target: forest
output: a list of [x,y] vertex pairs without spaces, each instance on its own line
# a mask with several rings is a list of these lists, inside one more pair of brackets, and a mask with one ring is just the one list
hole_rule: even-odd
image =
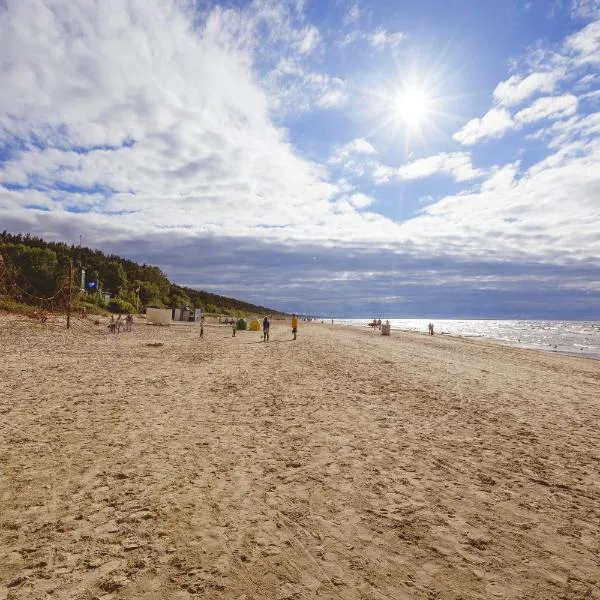
[[[5,231],[0,234],[0,257],[3,267],[4,278],[10,281],[10,286],[0,280],[0,296],[8,296],[11,289],[21,291],[19,300],[28,304],[42,303],[57,296],[72,272],[72,285],[77,291],[77,301],[80,306],[96,307],[118,313],[141,312],[147,307],[181,307],[200,308],[207,314],[230,316],[240,316],[252,314],[283,314],[268,308],[208,292],[185,287],[172,283],[158,267],[134,262],[116,255],[107,255],[99,250],[57,242],[52,242],[26,234],[12,234]],[[82,268],[85,270],[84,291],[80,293]]]

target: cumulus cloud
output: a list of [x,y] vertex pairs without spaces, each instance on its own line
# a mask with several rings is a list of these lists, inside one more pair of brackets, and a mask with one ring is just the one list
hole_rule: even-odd
[[426,178],[438,174],[450,175],[457,182],[469,181],[483,176],[484,172],[473,167],[470,154],[461,152],[454,153],[442,153],[418,159],[405,164],[398,168],[394,168],[383,165],[376,165],[372,172],[374,181],[378,184],[387,183],[393,179],[406,181]]
[[[438,244],[439,251],[472,255],[476,246],[489,258],[517,261],[528,258],[566,264],[578,257],[591,260],[594,252],[600,252],[600,232],[596,225],[598,218],[597,195],[600,191],[600,178],[593,166],[600,158],[600,143],[597,136],[568,142],[544,159],[520,172],[518,162],[493,169],[478,189],[445,197],[438,202],[427,206],[422,215],[401,225],[401,236],[411,239],[418,232],[427,239],[430,246]],[[493,241],[484,249],[482,244],[484,239]]]
[[[465,145],[473,145],[482,139],[502,137],[507,131],[537,120],[564,118],[573,115],[577,109],[577,98],[569,92],[559,96],[547,96],[535,99],[528,107],[524,107],[513,116],[508,110],[515,107],[532,97],[555,92],[560,86],[564,86],[574,79],[573,90],[582,91],[594,85],[596,81],[595,73],[590,73],[589,69],[600,63],[600,20],[595,20],[566,38],[558,51],[540,46],[532,50],[524,66],[529,72],[514,75],[497,85],[493,93],[495,104],[483,117],[472,119],[453,135],[454,139]],[[593,2],[573,0],[573,12],[583,16],[597,16],[596,7],[592,8]]]
[[400,167],[397,174],[400,179],[405,180],[418,179],[428,177],[437,173],[442,173],[447,174],[453,177],[455,181],[460,182],[472,180],[483,175],[481,170],[473,168],[471,157],[468,153],[443,153],[416,160]]
[[592,65],[597,65],[600,61],[600,19],[589,24],[583,29],[568,37],[565,43],[565,50],[570,53],[573,66]]
[[514,122],[511,115],[507,110],[500,108],[492,108],[481,118],[472,119],[453,135],[453,139],[464,145],[472,145],[484,138],[489,138],[500,137],[508,130],[514,128]]
[[542,119],[556,119],[571,116],[577,111],[577,106],[578,102],[577,97],[569,94],[561,96],[540,98],[534,101],[532,105],[516,113],[514,118],[517,123],[524,124],[530,123]]
[[[325,168],[300,158],[270,116],[270,99],[257,81],[252,62],[252,36],[246,28],[276,17],[279,4],[272,3],[275,16],[267,12],[267,3],[260,4],[260,14],[243,15],[236,11],[214,8],[200,28],[193,28],[189,16],[174,2],[158,0],[134,2],[127,6],[117,0],[110,6],[78,1],[51,1],[22,0],[0,11],[0,53],[8,58],[0,64],[3,93],[0,97],[0,127],[6,143],[17,140],[11,159],[1,164],[0,179],[8,188],[0,189],[3,198],[27,206],[33,190],[52,199],[52,210],[88,212],[96,215],[119,214],[121,224],[150,231],[163,227],[190,227],[195,231],[248,232],[264,226],[281,227],[297,222],[300,207],[305,230],[322,227],[323,215],[335,220],[335,197],[341,190],[328,181]],[[315,103],[326,109],[344,102],[343,82],[327,74],[305,73],[305,83],[314,89]],[[360,230],[360,215],[344,215],[346,225],[355,217]],[[295,29],[289,39],[299,39]]]
[[364,138],[356,138],[356,139],[337,149],[330,158],[329,162],[333,164],[340,164],[347,160],[350,156],[357,155],[373,155],[377,152],[373,145]]
[[498,84],[493,93],[494,98],[497,103],[504,106],[511,106],[516,105],[527,99],[538,92],[553,92],[562,73],[556,71],[550,72],[539,72],[533,73],[525,77],[517,75],[513,75],[509,79]]

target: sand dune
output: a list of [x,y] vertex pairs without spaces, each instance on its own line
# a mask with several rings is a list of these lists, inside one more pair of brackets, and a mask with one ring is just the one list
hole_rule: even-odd
[[394,332],[390,338],[341,327],[316,324],[304,325],[294,343],[288,328],[275,322],[268,345],[256,333],[242,332],[234,339],[228,327],[207,326],[203,341],[194,326],[153,327],[138,324],[131,334],[112,335],[88,322],[76,321],[72,330],[0,316],[0,599],[160,599],[219,598],[245,600],[298,598],[367,599],[600,599],[600,362],[506,347],[480,341]]

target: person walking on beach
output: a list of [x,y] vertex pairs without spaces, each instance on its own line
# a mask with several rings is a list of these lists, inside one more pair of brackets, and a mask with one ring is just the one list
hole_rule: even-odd
[[200,333],[199,337],[202,338],[203,338],[204,334],[204,328],[205,318],[203,314],[200,318]]
[[133,319],[133,315],[130,313],[128,313],[125,320],[125,329],[127,332],[131,332],[132,330]]
[[428,326],[429,335],[434,335],[434,327],[433,323],[429,323]]
[[293,314],[292,317],[291,324],[292,328],[293,338],[295,341],[297,338],[298,322],[298,318],[296,314]]
[[263,341],[269,341],[270,323],[267,316],[265,316],[263,320]]
[[235,320],[233,318],[232,321],[232,337],[235,337],[236,335],[237,325]]

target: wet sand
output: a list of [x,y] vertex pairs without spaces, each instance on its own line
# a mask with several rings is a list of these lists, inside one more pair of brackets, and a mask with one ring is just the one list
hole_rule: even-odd
[[259,333],[241,332],[233,339],[229,327],[206,326],[203,341],[193,326],[154,327],[136,324],[132,334],[109,335],[105,328],[77,320],[71,330],[0,315],[0,600],[7,599],[308,599],[600,599],[600,362],[521,349],[475,340],[394,332],[390,338],[355,329],[304,323],[295,342],[288,327],[274,321],[269,344],[261,342]]

